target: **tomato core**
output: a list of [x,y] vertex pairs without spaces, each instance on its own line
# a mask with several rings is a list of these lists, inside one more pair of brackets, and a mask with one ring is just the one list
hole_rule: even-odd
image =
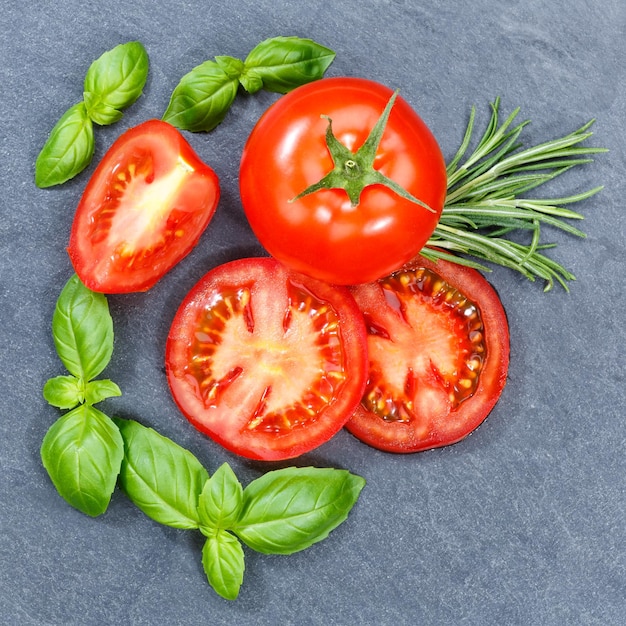
[[283,319],[271,335],[255,336],[254,314],[251,309],[251,286],[246,286],[237,290],[220,294],[203,311],[197,321],[194,340],[190,348],[191,359],[188,368],[188,374],[193,377],[207,408],[216,406],[227,397],[228,391],[244,373],[255,385],[248,393],[249,406],[246,429],[278,433],[305,426],[316,420],[324,406],[335,400],[348,374],[345,367],[338,317],[335,312],[300,285],[291,282],[288,286],[288,307],[279,316]]

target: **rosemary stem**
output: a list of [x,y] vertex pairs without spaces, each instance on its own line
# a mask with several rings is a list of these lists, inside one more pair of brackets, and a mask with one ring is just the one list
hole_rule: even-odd
[[[588,147],[579,145],[592,136],[590,129],[595,120],[589,121],[576,131],[564,136],[523,149],[518,143],[523,129],[529,121],[512,126],[519,112],[518,107],[500,124],[499,119],[500,98],[491,103],[491,115],[484,132],[472,151],[466,156],[472,142],[475,122],[475,107],[471,108],[469,119],[460,147],[447,166],[448,192],[439,223],[421,254],[432,259],[443,258],[478,269],[488,270],[483,261],[500,265],[517,271],[531,280],[544,279],[546,292],[557,282],[567,291],[567,282],[576,279],[569,271],[541,252],[554,245],[542,243],[542,225],[559,229],[579,237],[585,237],[585,233],[565,220],[583,220],[583,215],[565,206],[588,199],[602,190],[602,186],[560,198],[532,198],[521,195],[532,189],[536,189],[572,168],[591,162],[591,155],[606,152],[603,148]],[[529,244],[519,243],[513,235],[524,231],[531,232]]]

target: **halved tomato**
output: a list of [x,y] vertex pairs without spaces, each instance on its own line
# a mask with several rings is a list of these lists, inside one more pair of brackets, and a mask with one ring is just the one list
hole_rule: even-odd
[[499,398],[506,382],[509,359],[509,331],[505,311],[496,292],[478,271],[442,260],[434,263],[418,257],[402,269],[377,282],[353,288],[353,294],[363,313],[368,331],[369,379],[361,404],[345,428],[358,438],[377,449],[399,453],[414,452],[455,443],[470,433],[484,420]]
[[123,133],[113,144],[99,164],[86,187],[76,212],[71,232],[68,252],[76,273],[87,287],[97,292],[112,293],[143,291],[151,287],[193,248],[214,214],[219,200],[219,183],[215,172],[201,160],[177,129],[161,120],[149,120]]
[[367,373],[366,332],[363,318],[349,290],[291,272],[272,258],[256,258],[233,261],[210,270],[191,290],[175,315],[166,345],[166,372],[175,402],[193,425],[229,450],[251,459],[278,460],[296,457],[324,443],[345,425],[363,396]]

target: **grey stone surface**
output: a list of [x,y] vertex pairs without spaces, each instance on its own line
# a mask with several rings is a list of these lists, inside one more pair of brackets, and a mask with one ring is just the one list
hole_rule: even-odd
[[[626,622],[625,367],[625,253],[626,5],[622,0],[488,0],[437,2],[422,0],[353,0],[305,3],[238,0],[225,3],[178,0],[92,3],[67,0],[6,4],[0,28],[0,316],[0,477],[0,623],[10,625],[198,624],[279,625],[618,625]],[[433,129],[448,159],[461,139],[470,106],[476,103],[480,122],[487,120],[489,101],[499,95],[506,113],[519,106],[532,123],[524,133],[529,142],[549,139],[597,118],[592,144],[608,147],[611,152],[551,185],[556,198],[604,183],[604,193],[577,207],[585,213],[586,241],[550,232],[559,247],[551,253],[578,276],[569,294],[559,289],[549,293],[504,269],[488,276],[502,297],[510,320],[512,359],[508,384],[497,408],[475,434],[454,447],[398,458],[371,450],[343,432],[301,462],[349,468],[369,481],[348,522],[312,549],[286,558],[246,553],[247,567],[240,597],[235,603],[222,600],[206,584],[200,562],[201,536],[155,525],[118,492],[105,516],[91,520],[60,500],[40,462],[39,447],[47,428],[59,415],[40,395],[46,378],[62,373],[49,332],[55,298],[72,271],[65,248],[74,209],[92,168],[62,187],[39,191],[32,180],[35,157],[60,114],[81,97],[83,76],[92,60],[118,43],[140,39],[150,54],[151,70],[145,93],[116,126],[97,129],[96,160],[122,130],[151,117],[160,117],[179,78],[197,64],[220,53],[242,57],[261,39],[281,34],[310,37],[338,51],[328,75],[361,75],[397,87]],[[110,297],[116,330],[116,351],[107,374],[121,385],[124,395],[105,404],[107,412],[139,419],[194,451],[211,472],[228,460],[245,484],[264,468],[233,457],[197,434],[177,412],[168,394],[162,367],[163,343],[176,305],[205,270],[230,258],[261,253],[238,204],[237,162],[248,131],[275,96],[240,97],[224,122],[213,134],[188,136],[196,149],[221,177],[224,195],[216,216],[195,251],[148,294]]]

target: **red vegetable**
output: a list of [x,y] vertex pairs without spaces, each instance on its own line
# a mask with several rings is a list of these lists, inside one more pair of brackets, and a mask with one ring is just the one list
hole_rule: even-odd
[[192,424],[231,451],[252,459],[277,460],[298,456],[322,444],[343,427],[359,403],[364,391],[367,371],[366,333],[363,319],[350,292],[292,272],[271,258],[237,260],[210,270],[188,294],[173,320],[166,347],[166,365],[168,380],[175,401]]
[[[335,284],[354,284],[373,281],[392,272],[417,254],[434,230],[443,206],[446,192],[445,163],[435,138],[422,120],[401,97],[397,97],[390,110],[386,125],[375,129],[393,94],[389,88],[368,80],[356,78],[331,78],[317,81],[298,88],[278,100],[262,117],[253,130],[244,149],[240,171],[240,187],[242,203],[251,226],[260,241],[273,256],[295,270]],[[316,184],[332,171],[324,186],[338,184],[337,177],[346,179],[347,188],[316,189]],[[373,130],[380,135],[378,144],[366,142]],[[330,128],[334,137],[327,137]]]
[[509,359],[509,332],[505,312],[496,292],[477,270],[439,260],[436,264],[419,257],[403,269],[376,283],[355,287],[353,292],[366,320],[370,366],[369,381],[361,404],[347,426],[349,431],[364,442],[378,449],[399,453],[414,452],[455,443],[470,433],[484,420],[499,398],[506,381]]
[[110,293],[144,291],[152,286],[193,248],[214,214],[219,198],[219,181],[213,170],[201,161],[189,144],[173,126],[158,120],[150,120],[123,133],[106,153],[87,185],[77,209],[72,227],[68,251],[76,272],[86,286],[95,291]]

